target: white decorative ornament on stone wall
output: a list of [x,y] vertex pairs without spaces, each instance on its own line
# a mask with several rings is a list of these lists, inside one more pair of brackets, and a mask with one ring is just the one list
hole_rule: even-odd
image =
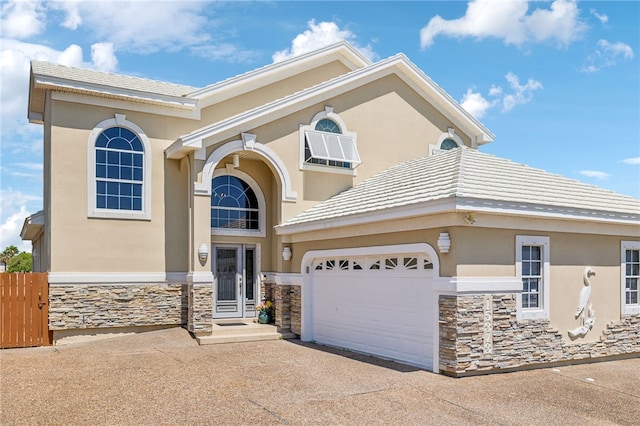
[[575,314],[575,318],[580,320],[580,326],[573,330],[568,331],[569,336],[573,339],[580,337],[584,337],[592,328],[595,322],[595,310],[593,309],[593,305],[590,301],[592,292],[590,278],[590,276],[595,275],[595,271],[590,267],[586,267],[584,271],[583,278],[584,287],[582,289],[580,293],[578,305]]
[[483,318],[484,322],[483,327],[483,353],[486,354],[493,352],[493,295],[485,295],[483,299]]

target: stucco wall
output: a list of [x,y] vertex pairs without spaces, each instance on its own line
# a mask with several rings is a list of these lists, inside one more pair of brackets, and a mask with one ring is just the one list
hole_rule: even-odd
[[238,96],[223,101],[215,104],[202,110],[201,119],[202,123],[213,123],[246,111],[291,94],[351,71],[345,65],[338,61],[335,61],[319,67],[314,67],[281,81],[272,83],[257,90],[253,90]]
[[[166,129],[171,126],[171,120],[159,116],[86,106],[80,108],[65,102],[55,101],[53,105],[50,154],[52,172],[49,191],[50,203],[49,222],[51,251],[51,272],[97,272],[110,271],[133,272],[148,272],[186,270],[186,237],[166,227],[171,224],[180,227],[187,223],[186,175],[177,161],[164,159],[164,150],[173,140]],[[87,154],[89,134],[96,124],[104,120],[114,118],[115,112],[127,114],[126,119],[141,127],[148,136],[152,149],[151,220],[134,220],[89,218],[87,214]]]

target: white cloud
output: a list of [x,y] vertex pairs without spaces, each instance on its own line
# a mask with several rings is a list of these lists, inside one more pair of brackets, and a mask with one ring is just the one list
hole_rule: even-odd
[[116,70],[117,68],[118,61],[115,55],[113,43],[108,43],[96,43],[91,46],[91,55],[92,61],[95,66],[98,70],[111,72]]
[[607,173],[599,171],[587,170],[583,170],[579,172],[579,173],[584,176],[597,179],[598,180],[606,180],[611,176]]
[[51,6],[52,8],[65,12],[65,20],[61,24],[62,27],[72,30],[76,30],[82,23],[82,19],[80,13],[78,5],[80,2],[77,0],[69,0],[65,1],[57,1],[52,3]]
[[632,158],[628,158],[621,161],[625,164],[632,165],[640,165],[640,157],[634,157]]
[[483,117],[489,109],[496,105],[496,101],[490,101],[483,97],[482,94],[472,91],[472,89],[468,89],[463,98],[461,102],[461,106],[473,116],[479,119]]
[[208,43],[211,37],[208,33],[210,21],[203,13],[204,9],[215,7],[209,2],[189,2],[167,1],[157,4],[145,1],[124,2],[120,1],[77,1],[72,3],[55,6],[66,14],[63,26],[70,29],[82,28],[92,34],[95,39],[113,44],[115,49],[122,52],[151,53],[162,51],[177,51],[186,47],[201,45]]
[[524,1],[484,0],[474,0],[468,3],[466,13],[462,18],[450,20],[444,19],[438,15],[432,18],[420,33],[421,47],[426,48],[431,46],[437,36],[441,35],[457,37],[473,37],[477,39],[483,39],[488,37],[502,39],[504,43],[519,46],[526,43],[541,42],[551,40],[565,47],[580,38],[586,29],[586,25],[579,19],[579,10],[574,0],[555,0],[547,10],[538,8],[529,14],[529,3]]
[[588,56],[582,69],[583,72],[596,72],[603,68],[614,66],[618,64],[618,62],[630,60],[634,58],[634,53],[632,48],[628,45],[622,42],[618,42],[612,43],[601,38],[597,43],[596,50]]
[[590,13],[594,16],[603,24],[607,23],[608,21],[608,17],[607,15],[598,13],[597,10],[592,8],[591,10],[590,8]]
[[260,54],[255,51],[241,49],[237,46],[229,43],[219,43],[221,44],[210,45],[194,46],[189,48],[190,52],[201,57],[217,61],[222,60],[229,63],[246,63],[259,59]]
[[2,216],[0,224],[0,251],[9,245],[15,245],[22,251],[31,251],[31,246],[30,242],[23,242],[20,237],[20,233],[25,218],[36,211],[29,212],[27,203],[31,201],[41,201],[40,197],[27,196],[19,191],[15,191],[10,188],[8,190],[0,189],[0,207],[2,212]]
[[476,118],[483,118],[491,108],[500,106],[503,113],[511,111],[515,106],[525,104],[529,102],[533,99],[533,92],[543,88],[542,83],[534,79],[530,79],[524,84],[520,84],[519,77],[510,71],[504,76],[509,85],[508,91],[499,86],[493,85],[488,92],[489,99],[485,98],[481,93],[468,89],[461,101],[461,106]]
[[533,92],[543,88],[542,83],[536,80],[530,79],[523,85],[519,84],[519,77],[510,71],[505,77],[509,84],[512,92],[503,96],[502,100],[503,112],[507,112],[513,109],[515,106],[525,104],[529,102],[533,99]]
[[348,30],[340,29],[336,23],[332,22],[321,22],[316,24],[316,20],[312,20],[308,21],[308,29],[296,36],[293,40],[290,48],[279,51],[273,54],[272,58],[274,62],[279,62],[326,46],[344,40],[349,42],[357,48],[367,57],[372,60],[376,60],[378,56],[373,50],[370,45],[363,47],[358,45],[355,34]]
[[0,24],[0,28],[2,28],[3,37],[19,39],[25,39],[42,33],[46,27],[45,18],[46,18],[43,6],[39,1],[8,1],[2,5],[1,11],[2,17]]

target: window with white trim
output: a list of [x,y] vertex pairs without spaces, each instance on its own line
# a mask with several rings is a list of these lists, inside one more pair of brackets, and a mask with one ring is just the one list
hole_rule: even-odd
[[621,245],[621,265],[622,287],[622,314],[635,314],[640,313],[640,241],[623,241]]
[[464,145],[462,139],[456,134],[454,128],[448,128],[447,132],[441,134],[438,139],[436,144],[430,144],[430,155],[436,154],[441,152],[459,148]]
[[105,120],[97,125],[90,134],[88,152],[88,216],[127,219],[150,219],[150,173],[151,165],[148,139],[142,130],[134,124],[126,120],[124,115],[116,114],[116,118]]
[[355,168],[361,163],[357,147],[357,141],[355,133],[347,131],[344,123],[331,107],[326,107],[324,111],[317,114],[309,125],[301,125],[300,130],[300,169],[353,174]]
[[211,183],[212,187],[210,204],[211,208],[210,222],[212,235],[261,236],[265,236],[266,230],[266,219],[265,215],[266,203],[264,196],[258,184],[250,175],[236,169],[218,169],[214,173]]
[[211,228],[259,230],[259,208],[257,199],[255,193],[247,183],[237,177],[229,175],[222,175],[214,178],[212,182],[211,209]]
[[549,318],[549,290],[550,262],[549,237],[535,236],[516,236],[516,272],[522,283],[522,292],[517,295],[517,315],[519,319]]

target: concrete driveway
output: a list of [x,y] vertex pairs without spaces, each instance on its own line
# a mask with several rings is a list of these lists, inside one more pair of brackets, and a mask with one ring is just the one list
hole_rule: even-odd
[[495,375],[453,379],[391,362],[296,341],[272,341],[199,346],[184,329],[176,328],[136,335],[57,347],[6,350],[0,351],[0,424],[291,424],[369,425],[374,424],[440,425],[487,424],[556,424],[571,425],[638,424],[640,417],[640,358]]

